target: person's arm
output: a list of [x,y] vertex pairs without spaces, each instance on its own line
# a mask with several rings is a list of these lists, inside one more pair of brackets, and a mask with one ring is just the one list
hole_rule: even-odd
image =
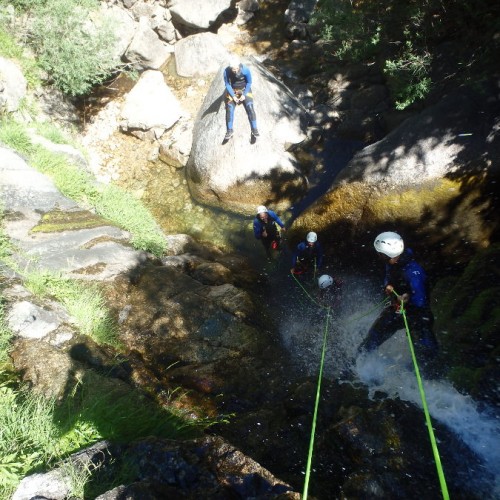
[[245,95],[251,91],[252,81],[252,76],[250,70],[247,66],[243,65],[242,66],[242,73],[246,80],[246,85],[242,95]]
[[268,213],[271,218],[284,230],[285,230],[285,225],[283,222],[275,212],[271,210],[268,210]]
[[407,280],[411,291],[411,295],[409,298],[409,302],[413,305],[419,307],[423,307],[427,305],[426,283],[426,277],[424,271],[418,264],[415,263],[408,266],[405,270],[405,277]]
[[231,84],[229,77],[230,68],[226,68],[223,73],[225,86],[226,90],[231,97],[234,98],[234,91]]

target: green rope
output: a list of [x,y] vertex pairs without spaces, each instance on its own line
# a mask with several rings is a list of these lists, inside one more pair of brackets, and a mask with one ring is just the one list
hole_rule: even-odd
[[[449,500],[449,495],[437,444],[432,426],[432,424],[420,373],[409,328],[404,305],[404,301],[400,300],[401,305],[401,312],[403,316],[406,332],[417,381],[419,389],[423,407],[433,453],[438,475],[441,488],[442,494],[444,500]],[[393,290],[399,300],[400,296]]]
[[321,387],[322,376],[325,358],[327,337],[330,314],[330,310],[328,307],[327,312],[323,339],[323,343],[317,387],[315,403],[312,424],[309,448],[305,476],[302,500],[307,500],[308,494],[308,487],[309,483],[312,459],[314,444],[316,426],[319,403]]
[[329,310],[331,308],[321,305],[318,301],[314,299],[311,295],[297,278],[294,273],[290,273],[296,282],[305,294],[314,304],[320,308]]
[[[436,440],[433,429],[429,411],[417,361],[409,328],[403,301],[397,293],[393,290],[393,292],[400,301],[405,328],[415,372],[423,407],[427,426],[442,493],[443,500],[449,500],[449,494]],[[327,313],[326,317],[320,366],[312,424],[307,462],[302,500],[307,500],[310,475],[314,445],[316,427],[323,370],[326,351],[326,347],[327,337],[331,308],[323,306],[314,299],[295,276],[292,272],[293,278],[311,301],[322,309],[326,309]],[[376,304],[371,310],[356,318],[350,321],[359,319],[369,314],[381,305],[385,305],[389,299],[385,298],[380,304]]]
[[384,307],[389,304],[390,299],[386,297],[381,301],[375,304],[373,307],[348,321],[342,324],[347,325],[351,323],[359,320],[367,316],[376,310]]

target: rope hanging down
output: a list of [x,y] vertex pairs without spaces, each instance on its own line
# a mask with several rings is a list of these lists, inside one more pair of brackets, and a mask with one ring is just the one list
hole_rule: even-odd
[[324,363],[326,350],[329,318],[330,318],[330,310],[328,307],[327,310],[325,325],[323,339],[323,344],[317,386],[312,425],[308,455],[306,467],[303,494],[302,499],[307,500],[308,494],[308,489],[311,467],[314,444],[316,426],[320,395],[321,389],[321,385]]
[[[302,500],[307,500],[313,452],[317,419],[321,389],[321,384],[325,359],[328,333],[328,326],[331,315],[331,308],[321,304],[313,298],[292,272],[292,276],[305,294],[315,305],[322,309],[326,309],[326,317],[323,337],[323,341],[319,372],[317,386],[315,402],[311,430],[309,447],[305,473],[305,476]],[[388,299],[384,299],[383,304],[377,304],[376,308],[387,302]],[[372,309],[369,312],[362,315],[357,318],[358,319],[372,312]]]
[[[426,398],[415,353],[404,306],[404,301],[401,300],[401,312],[403,316],[406,332],[416,377],[424,412],[434,458],[441,488],[442,494],[444,500],[449,500],[449,495],[438,449],[426,400]],[[393,291],[399,300],[400,296],[394,291]]]
[[[403,300],[401,302],[401,312],[404,322],[411,355],[421,398],[432,449],[440,484],[442,495],[444,500],[450,499],[438,449],[427,404],[424,390],[409,328]],[[315,434],[323,371],[326,351],[328,328],[330,318],[331,308],[324,306],[316,301],[307,291],[292,273],[293,278],[311,301],[321,308],[327,310],[323,338],[323,342],[318,379],[315,402],[311,431],[308,455],[305,474],[304,486],[302,500],[307,500],[310,475],[314,445]],[[376,307],[387,303],[387,298],[381,304],[377,304]],[[358,320],[371,312],[371,311],[362,315],[357,318]],[[393,289],[393,292],[399,300],[400,297]]]

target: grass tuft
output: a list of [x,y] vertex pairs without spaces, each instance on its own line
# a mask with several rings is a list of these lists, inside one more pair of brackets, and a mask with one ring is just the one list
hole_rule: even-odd
[[25,278],[25,286],[34,294],[41,297],[53,297],[64,305],[69,313],[74,319],[76,325],[81,333],[89,336],[97,343],[101,345],[107,344],[117,348],[121,347],[118,338],[118,328],[107,307],[103,296],[97,285],[65,278],[58,274],[42,270],[29,272]]
[[34,150],[34,147],[28,133],[23,125],[7,118],[0,119],[0,142],[15,150],[22,155],[28,156],[32,154]]

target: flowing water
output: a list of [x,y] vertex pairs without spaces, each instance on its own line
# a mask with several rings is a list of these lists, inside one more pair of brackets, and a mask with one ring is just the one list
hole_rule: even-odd
[[[422,407],[404,332],[398,332],[376,351],[362,358],[357,357],[357,348],[382,307],[379,298],[380,284],[371,278],[362,277],[359,272],[345,272],[332,267],[324,271],[344,280],[344,285],[340,300],[323,297],[323,305],[334,305],[327,317],[325,308],[318,304],[317,287],[312,283],[297,283],[289,273],[291,257],[287,250],[278,262],[269,263],[265,261],[262,246],[252,235],[252,217],[245,217],[202,206],[191,198],[183,170],[148,161],[148,146],[141,141],[120,136],[109,142],[114,147],[110,153],[117,163],[128,166],[121,175],[125,177],[119,184],[138,193],[154,214],[166,233],[187,233],[202,242],[209,242],[227,251],[238,251],[249,258],[267,285],[262,294],[279,319],[281,338],[298,370],[311,376],[317,376],[324,334],[328,333],[324,373],[325,377],[360,381],[368,386],[370,395],[384,393],[390,398],[399,398]],[[481,407],[468,396],[460,393],[445,380],[424,380],[424,388],[432,419],[445,425],[463,440],[464,444],[482,460],[482,466],[466,473],[466,481],[474,482],[484,498],[500,498],[500,441],[498,416],[489,408]],[[360,145],[332,139],[318,153],[325,162],[314,161],[315,169],[310,177],[310,192],[288,212],[279,214],[286,221],[292,221],[312,202],[323,194],[330,185],[336,174],[349,160]],[[284,9],[289,2],[274,0],[269,4],[283,4]],[[270,23],[263,10],[263,24]],[[121,151],[123,159],[116,157]],[[439,450],[446,453],[454,450]]]
[[[314,289],[307,283],[300,284],[291,278],[288,283],[288,289],[280,295],[295,305],[291,308],[282,306],[280,329],[282,340],[300,370],[312,376],[317,376],[320,362],[325,330],[327,334],[327,347],[324,370],[324,376],[363,382],[368,387],[370,397],[384,393],[386,397],[411,402],[422,409],[422,402],[404,329],[398,332],[376,350],[359,357],[356,350],[383,306],[372,298],[380,296],[380,289],[375,282],[371,282],[356,275],[337,273],[344,281],[341,300],[328,315],[310,291]],[[448,427],[480,460],[481,466],[465,464],[462,471],[447,471],[455,477],[466,475],[462,480],[469,490],[472,483],[483,498],[500,499],[500,430],[498,412],[479,404],[466,394],[461,394],[446,380],[428,380],[422,377],[425,396],[431,419]],[[444,465],[447,452],[460,454],[460,450],[439,449]],[[430,441],[424,445],[431,446]]]

